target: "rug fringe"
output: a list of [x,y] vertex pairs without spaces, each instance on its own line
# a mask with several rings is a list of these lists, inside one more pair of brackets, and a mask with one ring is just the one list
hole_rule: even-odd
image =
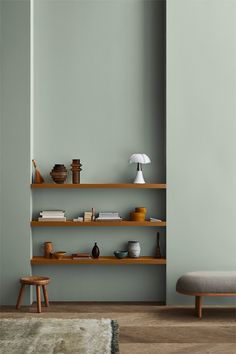
[[115,320],[111,320],[112,333],[111,346],[111,354],[119,354],[119,329],[118,322]]

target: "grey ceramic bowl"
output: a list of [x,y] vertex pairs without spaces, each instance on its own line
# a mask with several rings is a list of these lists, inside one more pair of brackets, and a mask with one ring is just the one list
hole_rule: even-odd
[[128,251],[120,250],[116,250],[118,251],[114,251],[114,253],[115,257],[120,259],[124,258],[128,256]]

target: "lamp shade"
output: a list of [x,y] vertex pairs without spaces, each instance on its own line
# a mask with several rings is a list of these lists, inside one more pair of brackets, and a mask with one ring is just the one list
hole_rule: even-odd
[[137,153],[133,154],[132,154],[129,159],[129,163],[131,164],[132,163],[137,163],[146,164],[151,163],[151,161],[149,157],[145,154]]

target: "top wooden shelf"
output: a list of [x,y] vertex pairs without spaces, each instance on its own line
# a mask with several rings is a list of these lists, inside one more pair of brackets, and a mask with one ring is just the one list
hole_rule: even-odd
[[31,184],[32,189],[110,189],[162,189],[166,189],[166,184],[162,183],[156,184],[151,183],[153,184],[148,183],[144,184],[122,183],[111,183],[107,184],[101,183],[90,184],[92,183],[72,184],[65,184],[47,183],[44,183],[40,184]]

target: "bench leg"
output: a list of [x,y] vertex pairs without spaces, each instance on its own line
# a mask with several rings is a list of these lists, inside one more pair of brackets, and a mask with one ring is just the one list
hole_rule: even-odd
[[41,313],[41,298],[40,289],[40,285],[36,285],[36,289],[37,305],[37,312],[40,313]]
[[17,301],[16,308],[17,309],[19,309],[22,301],[25,287],[25,284],[22,284],[20,289]]
[[44,297],[45,302],[45,306],[48,307],[49,305],[48,295],[46,285],[42,285]]
[[198,318],[201,319],[202,317],[202,296],[196,296],[195,299],[195,308]]

